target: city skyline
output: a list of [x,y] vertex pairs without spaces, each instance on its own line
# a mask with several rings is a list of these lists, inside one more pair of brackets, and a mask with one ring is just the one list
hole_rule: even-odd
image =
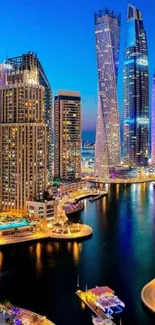
[[[83,130],[95,130],[96,123],[95,121],[97,110],[97,81],[96,68],[95,45],[93,22],[93,15],[96,10],[104,8],[107,4],[111,10],[121,11],[122,17],[121,41],[123,38],[123,27],[125,22],[126,14],[127,1],[122,1],[120,8],[114,0],[107,3],[102,1],[78,1],[76,13],[71,5],[69,0],[63,1],[59,0],[55,1],[51,4],[47,1],[42,5],[37,3],[38,9],[37,14],[35,13],[36,1],[32,4],[28,1],[25,8],[25,13],[22,17],[22,27],[19,31],[17,27],[15,18],[13,26],[11,24],[12,36],[10,39],[10,25],[6,26],[6,11],[8,21],[11,21],[11,17],[21,17],[22,5],[17,1],[16,12],[14,12],[14,7],[10,0],[5,4],[3,0],[1,4],[2,17],[0,26],[3,31],[5,25],[5,34],[2,33],[0,60],[2,63],[7,55],[11,57],[30,50],[37,52],[48,76],[55,96],[57,89],[70,89],[80,91],[82,99],[83,113]],[[153,31],[151,27],[151,18],[153,21],[153,9],[155,6],[153,0],[146,7],[146,2],[142,0],[138,0],[133,2],[142,12],[148,37],[149,58],[150,66],[150,81],[152,78],[155,63],[155,46],[153,40]],[[122,43],[121,50],[121,56],[120,63],[121,73],[119,79],[119,103],[121,103],[122,95],[122,72],[123,52]],[[60,38],[60,35],[63,35],[60,46],[54,46],[55,40]],[[31,22],[27,25],[27,16]],[[60,52],[63,46],[63,58]],[[61,21],[65,22],[63,30]],[[41,18],[43,23],[40,28],[40,22]],[[56,25],[59,18],[61,23]],[[49,19],[52,14],[53,20]],[[48,43],[51,38],[51,45]],[[73,24],[74,20],[76,20],[76,24]],[[68,78],[65,77],[67,71]],[[18,30],[17,35],[14,31]],[[16,42],[17,37],[20,41]],[[89,84],[87,81],[89,75]],[[122,113],[122,104],[120,109]],[[85,33],[82,32],[85,28]]]

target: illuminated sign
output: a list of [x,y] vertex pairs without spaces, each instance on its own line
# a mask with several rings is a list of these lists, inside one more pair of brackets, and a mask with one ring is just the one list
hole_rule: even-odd
[[138,65],[147,66],[148,66],[148,60],[147,59],[139,58],[141,59],[137,59],[137,61],[136,61]]
[[137,118],[137,123],[139,124],[143,124],[144,125],[149,124],[149,119],[147,118]]

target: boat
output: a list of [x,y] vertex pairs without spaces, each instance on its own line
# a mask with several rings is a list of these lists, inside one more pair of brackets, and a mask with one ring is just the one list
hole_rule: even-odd
[[102,319],[98,317],[92,316],[92,323],[95,325],[114,325],[113,321],[111,319],[105,318],[107,319]]
[[67,204],[63,207],[66,214],[67,215],[73,214],[74,213],[79,212],[83,210],[84,210],[84,203],[82,202],[73,202],[75,203],[71,203]]
[[152,186],[155,187],[155,182],[152,182]]

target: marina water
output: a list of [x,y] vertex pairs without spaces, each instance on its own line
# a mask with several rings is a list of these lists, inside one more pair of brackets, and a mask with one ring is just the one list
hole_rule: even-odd
[[26,309],[32,310],[46,316],[58,325],[88,325],[92,324],[91,316],[92,314],[78,298],[75,294],[78,279],[80,288],[85,289],[87,284],[88,289],[97,286],[107,285],[112,288],[119,297],[126,305],[125,311],[122,317],[122,325],[144,325],[155,324],[155,318],[142,307],[140,295],[142,287],[155,277],[155,190],[150,182],[145,184],[119,185],[110,185],[107,187],[108,191],[108,196],[92,203],[87,200],[84,201],[85,209],[76,215],[77,223],[80,220],[90,225],[93,229],[93,236],[89,240],[74,242],[56,242],[47,240],[24,244],[21,244],[0,248],[0,301],[6,298]]

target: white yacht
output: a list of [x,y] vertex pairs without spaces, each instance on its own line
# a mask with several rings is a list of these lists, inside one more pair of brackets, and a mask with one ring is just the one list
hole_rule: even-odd
[[92,323],[95,325],[114,325],[113,321],[110,319],[104,319],[104,320],[100,318],[93,316],[92,317]]

